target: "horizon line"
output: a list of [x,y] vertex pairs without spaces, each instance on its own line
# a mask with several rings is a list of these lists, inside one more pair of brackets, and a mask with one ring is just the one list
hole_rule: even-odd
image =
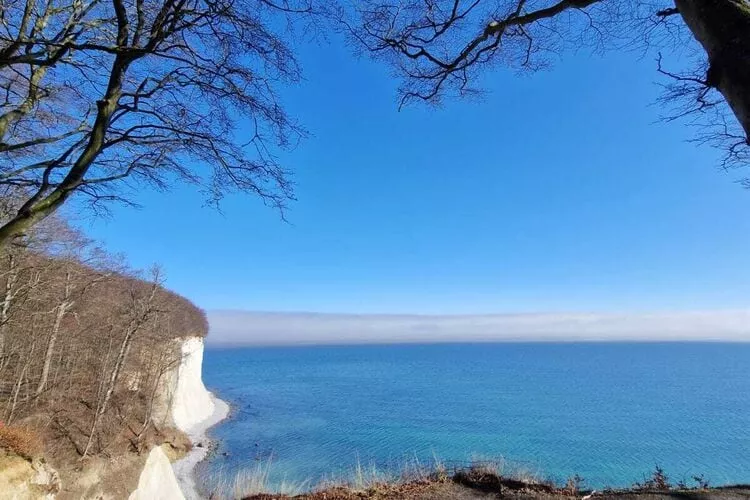
[[290,312],[265,312],[234,310],[215,310],[207,312],[210,334],[207,341],[212,344],[255,345],[312,345],[351,344],[498,342],[554,342],[669,341],[750,342],[750,309],[727,310],[683,311],[639,313],[516,313],[459,315],[318,313]]
[[626,344],[630,345],[639,344],[667,344],[671,345],[680,344],[732,344],[745,345],[750,344],[750,338],[733,340],[708,338],[702,339],[656,339],[652,340],[644,339],[629,340],[616,338],[610,339],[491,339],[467,340],[421,341],[423,340],[385,341],[381,342],[368,340],[359,342],[305,342],[283,343],[255,343],[209,342],[205,344],[207,349],[263,348],[292,347],[358,347],[375,346],[379,347],[398,346],[433,346],[507,344],[520,345],[526,344],[561,345],[606,344]]

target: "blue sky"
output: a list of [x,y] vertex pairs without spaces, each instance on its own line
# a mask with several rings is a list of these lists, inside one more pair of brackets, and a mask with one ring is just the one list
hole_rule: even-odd
[[178,186],[169,193],[142,192],[137,199],[143,209],[115,208],[110,219],[85,221],[86,230],[113,251],[124,253],[134,266],[164,265],[169,286],[207,309],[365,313],[433,313],[444,314],[561,311],[637,311],[742,308],[750,303],[750,193],[733,182],[741,174],[719,172],[717,151],[686,142],[694,133],[682,123],[660,123],[654,58],[633,53],[610,53],[603,57],[567,53],[551,70],[523,77],[499,69],[482,80],[489,93],[481,99],[450,101],[436,110],[419,105],[397,112],[394,82],[385,66],[352,57],[348,49],[335,44],[301,48],[306,82],[284,93],[288,108],[313,135],[284,157],[295,173],[298,201],[290,207],[287,225],[250,195],[229,196],[219,212],[204,207],[201,195],[194,188]]

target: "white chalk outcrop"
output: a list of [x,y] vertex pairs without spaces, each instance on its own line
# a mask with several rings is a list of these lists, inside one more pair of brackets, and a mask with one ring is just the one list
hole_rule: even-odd
[[130,495],[128,500],[185,500],[173,471],[171,463],[161,447],[155,447],[151,451],[140,475],[137,488]]
[[171,380],[169,415],[174,425],[187,434],[194,448],[183,458],[171,465],[183,493],[188,500],[200,499],[194,475],[195,466],[204,459],[208,453],[208,438],[206,434],[208,429],[227,417],[229,410],[228,405],[214,396],[206,389],[202,379],[202,369],[204,345],[202,338],[195,337],[182,340],[182,361]]
[[204,346],[203,339],[199,337],[192,337],[182,341],[182,360],[177,370],[170,408],[171,417],[176,427],[184,432],[188,433],[198,424],[210,418],[214,413],[215,409],[214,402],[211,395],[207,390],[202,380],[202,367]]
[[177,428],[186,433],[193,444],[193,448],[186,456],[172,464],[160,448],[156,448],[152,451],[140,476],[138,488],[128,500],[192,500],[200,498],[196,486],[194,475],[194,467],[207,456],[208,450],[207,429],[227,417],[229,410],[228,405],[211,394],[206,388],[202,379],[202,369],[204,346],[203,339],[199,337],[192,337],[181,340],[181,363],[164,377],[160,400],[160,418],[172,424]]

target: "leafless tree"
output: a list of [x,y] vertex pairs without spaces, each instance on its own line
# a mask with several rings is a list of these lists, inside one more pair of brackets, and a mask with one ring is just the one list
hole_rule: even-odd
[[142,451],[154,443],[165,424],[161,393],[173,377],[164,377],[181,363],[180,337],[205,335],[207,330],[206,315],[185,299],[164,289],[158,273],[143,278],[99,249],[74,229],[57,213],[33,228],[24,246],[10,245],[0,250],[0,311],[3,315],[0,331],[3,348],[0,358],[0,420],[7,424],[21,423],[37,429],[48,445],[51,458],[71,461],[110,450],[119,453],[129,450]]
[[[141,296],[137,290],[130,291],[130,302],[127,306],[127,324],[116,347],[112,365],[106,376],[101,378],[100,392],[89,433],[89,437],[83,450],[82,457],[87,457],[96,436],[98,427],[119,384],[122,371],[136,335],[146,328],[153,315],[157,314],[155,298],[160,285],[159,271],[155,271],[147,293]],[[117,331],[114,327],[111,331]]]
[[14,213],[0,227],[0,245],[9,242],[58,209],[74,192],[88,195],[94,207],[111,200],[129,202],[122,189],[150,186],[166,190],[173,182],[185,181],[199,184],[213,203],[229,190],[249,191],[279,209],[293,196],[288,173],[277,161],[274,148],[293,145],[304,132],[286,113],[278,97],[278,85],[297,82],[301,72],[285,39],[287,22],[314,13],[309,0],[2,0],[0,20],[0,184],[26,193]]
[[671,72],[660,63],[658,69],[666,78],[664,101],[673,106],[669,118],[701,116],[709,127],[700,134],[699,140],[727,147],[726,166],[747,161],[750,141],[750,3],[746,0],[381,0],[362,0],[340,10],[340,18],[360,49],[393,65],[401,79],[400,94],[401,106],[414,101],[438,102],[446,95],[467,95],[478,91],[475,82],[480,72],[497,65],[520,70],[534,70],[546,65],[565,48],[588,46],[599,49],[646,42],[651,50],[665,48],[688,37],[700,52],[700,60],[695,71],[684,74]]

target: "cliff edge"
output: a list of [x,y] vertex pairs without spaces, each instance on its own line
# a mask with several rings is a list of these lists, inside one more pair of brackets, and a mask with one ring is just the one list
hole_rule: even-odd
[[212,396],[207,390],[202,379],[202,370],[204,347],[203,337],[192,337],[182,340],[181,348],[182,354],[181,364],[177,368],[173,383],[170,411],[172,421],[177,428],[189,434],[197,426],[212,416],[216,409]]
[[161,449],[157,447],[152,450],[140,476],[137,489],[132,493],[129,500],[153,499],[164,500],[196,500],[200,498],[193,475],[195,466],[206,457],[208,452],[206,431],[228,415],[228,405],[211,394],[206,388],[202,379],[204,344],[202,337],[190,337],[181,340],[181,360],[178,366],[166,375],[162,392],[164,419],[186,434],[194,446],[187,455],[170,465],[169,461]]

